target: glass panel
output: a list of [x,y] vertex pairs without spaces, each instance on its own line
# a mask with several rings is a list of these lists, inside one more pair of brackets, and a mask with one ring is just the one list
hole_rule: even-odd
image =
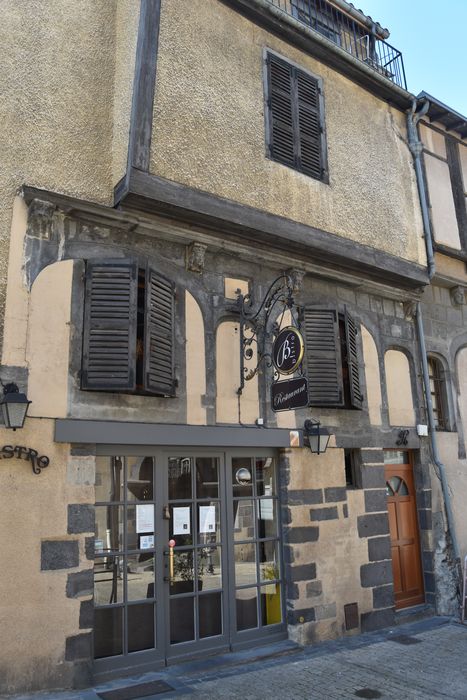
[[194,640],[194,597],[181,598],[170,598],[170,640],[171,644],[175,644],[183,642]]
[[128,501],[152,501],[154,496],[153,487],[154,461],[152,457],[127,457],[127,497]]
[[277,536],[277,516],[276,518],[277,502],[275,499],[260,499],[258,502],[258,538],[275,537]]
[[218,460],[215,458],[207,458],[196,458],[196,494],[198,499],[207,498],[217,498],[219,494],[218,489],[219,480],[218,467]]
[[278,562],[279,562],[277,554],[277,542],[275,541],[258,542],[260,569],[260,576],[262,581],[266,581],[280,579],[280,571]]
[[402,464],[410,464],[409,456],[409,452],[404,450],[384,450],[384,463],[393,465]]
[[154,631],[154,604],[140,604],[138,605],[132,605],[128,606],[127,616],[128,626],[127,632],[128,646],[128,652],[140,651],[146,649],[154,648],[155,644]]
[[199,634],[200,638],[215,636],[222,634],[222,610],[221,606],[222,598],[222,593],[212,593],[212,594],[200,596],[198,600],[199,606]]
[[241,585],[251,583],[256,583],[256,548],[254,544],[247,544],[235,545],[235,577],[236,585]]
[[257,615],[257,588],[250,588],[248,589],[244,589],[236,590],[236,602],[237,624],[237,631],[254,628],[258,626]]
[[235,540],[241,540],[252,539],[255,533],[254,524],[254,508],[252,500],[233,501],[234,517],[234,536]]
[[95,552],[98,554],[102,552],[119,551],[123,549],[123,506],[95,506],[96,529]]
[[124,565],[122,556],[117,557],[107,556],[109,557],[96,558],[94,566],[94,601],[95,605],[105,605],[123,602],[123,567]]
[[203,547],[198,550],[198,590],[203,590],[218,589],[222,587],[221,552],[221,547]]
[[127,580],[127,600],[142,600],[154,597],[154,554],[150,553],[145,554],[127,555],[127,568],[126,572]]
[[194,591],[194,586],[193,549],[188,551],[173,551],[173,576],[170,585],[170,594],[173,595],[185,593]]
[[198,540],[198,544],[213,544],[221,541],[219,506],[218,502],[207,503],[198,504],[198,531],[199,535]]
[[397,493],[399,487],[402,480],[398,477],[394,476],[389,479],[389,484],[394,493]]
[[192,510],[191,503],[178,503],[180,504],[170,506],[169,537],[175,541],[175,546],[187,546],[193,544],[193,531]]
[[123,501],[123,458],[119,457],[96,457],[96,464],[95,491],[95,498],[96,502],[119,501]]
[[281,606],[281,588],[279,583],[262,586],[260,590],[261,596],[261,617],[263,626],[280,623],[282,621]]
[[403,480],[401,480],[401,482],[398,493],[399,496],[407,496],[409,495],[409,491],[405,481]]
[[275,460],[271,457],[267,458],[256,459],[256,480],[257,496],[271,496],[276,495],[276,477]]
[[184,499],[192,499],[192,459],[188,457],[182,458],[169,458],[169,500]]
[[390,497],[393,496],[394,496],[394,492],[388,480],[386,483],[386,495]]
[[94,610],[94,652],[95,658],[100,658],[122,654],[123,650],[122,639],[122,626],[123,608],[119,607],[117,608],[98,608]]
[[126,546],[128,550],[135,550],[142,546],[148,548],[154,547],[154,504],[141,504],[139,505],[132,505],[127,507],[127,542]]
[[252,462],[251,458],[232,458],[232,477],[233,493],[234,497],[250,496],[253,495],[253,485]]

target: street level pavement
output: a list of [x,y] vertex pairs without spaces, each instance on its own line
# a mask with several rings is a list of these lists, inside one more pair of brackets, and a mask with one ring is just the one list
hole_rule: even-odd
[[335,641],[325,642],[302,649],[288,641],[253,650],[172,666],[165,670],[113,681],[92,689],[71,692],[41,693],[12,696],[17,700],[131,700],[162,700],[173,697],[188,697],[218,700],[236,699],[247,700],[350,700],[357,698],[403,700],[467,700],[467,627],[447,618],[435,617],[425,620]]

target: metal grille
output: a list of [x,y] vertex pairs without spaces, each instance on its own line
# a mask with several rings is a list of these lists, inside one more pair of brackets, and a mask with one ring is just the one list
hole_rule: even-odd
[[378,73],[403,89],[407,89],[403,60],[401,52],[383,40],[379,38],[368,28],[360,24],[324,0],[267,0],[270,4],[276,6],[285,13],[306,25],[365,64]]

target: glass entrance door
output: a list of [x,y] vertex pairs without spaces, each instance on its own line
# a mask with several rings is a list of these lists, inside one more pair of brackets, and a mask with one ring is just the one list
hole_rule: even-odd
[[168,585],[168,655],[172,656],[189,653],[190,649],[199,649],[207,647],[215,641],[216,646],[227,645],[227,612],[225,608],[225,555],[224,551],[225,511],[222,495],[224,488],[221,456],[168,456],[168,499],[169,535],[168,546],[164,552],[165,560],[164,564]]
[[99,456],[96,461],[96,526],[94,580],[95,623],[94,650],[97,674],[128,666],[154,668],[176,657],[188,657],[210,649],[221,652],[263,636],[278,634],[284,637],[280,535],[276,460],[272,454],[223,453],[170,450],[146,455]]

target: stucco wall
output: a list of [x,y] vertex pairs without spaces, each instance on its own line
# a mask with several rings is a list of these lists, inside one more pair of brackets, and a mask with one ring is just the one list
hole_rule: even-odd
[[0,175],[0,335],[2,327],[8,253],[8,241],[15,190],[25,184],[111,204],[114,183],[121,177],[126,156],[135,46],[139,3],[130,0],[20,0],[3,4],[0,31],[0,43],[2,47],[2,69],[0,73],[0,119],[2,126],[0,141],[2,164]]
[[[50,465],[39,474],[33,474],[31,464],[23,459],[12,458],[0,460],[0,491],[9,495],[1,501],[0,526],[2,534],[2,562],[0,612],[0,625],[3,641],[0,668],[0,693],[57,686],[62,687],[71,685],[74,667],[65,660],[66,638],[79,634],[80,598],[66,594],[68,574],[77,572],[80,567],[89,568],[92,562],[86,560],[84,535],[67,533],[67,507],[69,503],[92,503],[94,498],[93,484],[78,477],[78,471],[69,468],[69,446],[53,442],[54,421],[28,418],[16,441],[10,432],[0,427],[0,446],[21,444],[49,457]],[[57,543],[51,546],[75,547],[76,556],[75,561],[48,563],[47,570],[42,568],[45,564],[41,547],[45,541]]]
[[389,420],[390,425],[403,425],[411,426],[415,425],[415,417],[410,376],[410,369],[408,359],[402,352],[395,350],[388,350],[385,355],[385,362],[386,384],[388,400]]
[[[163,4],[160,32],[150,170],[157,175],[326,230],[413,261],[423,262],[425,258],[414,173],[406,142],[405,116],[324,65],[264,31],[216,0],[192,0],[188,9],[185,0],[172,0]],[[323,78],[327,136],[330,185],[322,183],[265,158],[263,71],[263,50],[266,46]]]

